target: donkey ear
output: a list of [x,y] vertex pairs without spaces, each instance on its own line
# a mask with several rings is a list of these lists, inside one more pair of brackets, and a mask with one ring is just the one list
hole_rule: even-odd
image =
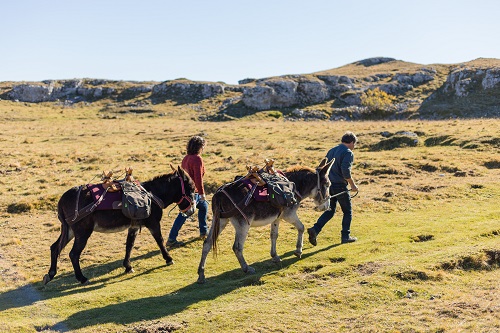
[[320,163],[318,167],[316,168],[320,169],[318,168],[323,168],[325,165],[327,161],[327,160],[326,156]]
[[185,173],[183,169],[179,166],[178,167],[177,172],[180,176],[184,176]]
[[328,175],[333,164],[335,160],[335,158],[333,158],[333,159],[322,167],[321,172],[321,173],[325,173],[323,174]]

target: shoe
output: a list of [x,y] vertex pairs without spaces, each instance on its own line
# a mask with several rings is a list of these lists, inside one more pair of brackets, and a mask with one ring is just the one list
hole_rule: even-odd
[[357,242],[357,238],[352,236],[350,236],[346,238],[342,238],[341,241],[342,244],[351,243],[355,242],[356,240]]
[[307,229],[307,230],[309,237],[309,242],[314,246],[318,245],[317,244],[317,241],[316,236],[317,238],[317,233],[313,226],[312,228]]
[[183,242],[175,240],[171,241],[173,240],[169,240],[166,242],[166,246],[171,248],[175,248],[184,246],[185,244]]

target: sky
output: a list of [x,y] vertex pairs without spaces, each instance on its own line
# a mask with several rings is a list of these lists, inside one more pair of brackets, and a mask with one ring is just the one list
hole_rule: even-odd
[[396,0],[195,0],[0,0],[0,81],[34,81],[85,78],[143,81],[162,81],[184,78],[196,81],[220,81],[230,84],[237,84],[239,80],[293,74],[305,74],[331,69],[371,57],[389,57],[425,65],[461,63],[479,58],[500,58],[500,18],[500,0],[420,0],[416,1]]

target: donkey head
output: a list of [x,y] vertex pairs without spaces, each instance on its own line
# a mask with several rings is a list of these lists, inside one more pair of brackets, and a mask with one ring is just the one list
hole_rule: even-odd
[[317,211],[324,211],[330,209],[330,197],[329,190],[331,183],[329,179],[329,173],[335,159],[332,159],[329,163],[325,157],[316,169],[317,183],[316,194],[313,196]]
[[179,165],[177,170],[171,165],[169,166],[174,170],[174,174],[178,176],[180,181],[182,191],[181,198],[177,204],[181,212],[187,216],[191,215],[195,212],[196,208],[195,191],[195,186],[194,182],[191,178],[188,173],[183,170]]

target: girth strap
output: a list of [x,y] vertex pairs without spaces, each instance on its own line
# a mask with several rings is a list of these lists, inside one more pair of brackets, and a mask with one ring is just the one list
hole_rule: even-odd
[[250,222],[248,218],[240,206],[246,207],[250,201],[252,197],[250,191],[240,203],[236,204],[229,194],[222,188],[220,191],[226,195],[234,206],[235,207],[230,210],[225,212],[220,211],[220,217],[223,218],[228,218],[234,216],[238,212],[244,217],[246,221],[250,224]]

